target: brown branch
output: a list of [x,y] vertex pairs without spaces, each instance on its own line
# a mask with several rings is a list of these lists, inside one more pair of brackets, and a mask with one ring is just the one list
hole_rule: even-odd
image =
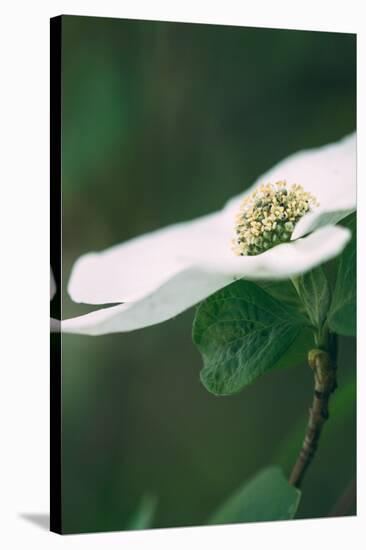
[[328,403],[330,395],[336,388],[336,367],[335,362],[328,351],[317,349],[312,349],[308,355],[308,362],[314,373],[314,395],[312,405],[309,411],[309,419],[302,447],[289,479],[290,486],[300,487],[304,476],[315,455],[324,423],[329,418]]

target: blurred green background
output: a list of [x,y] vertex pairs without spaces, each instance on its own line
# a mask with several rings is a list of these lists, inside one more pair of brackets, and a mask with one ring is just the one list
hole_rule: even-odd
[[[98,250],[162,226],[201,215],[222,207],[227,199],[243,190],[272,165],[294,151],[334,141],[355,129],[355,35],[65,16],[62,20],[62,60],[63,318],[92,309],[71,303],[65,289],[73,262],[84,252]],[[305,364],[269,374],[235,397],[217,398],[207,393],[199,381],[200,357],[191,340],[193,309],[164,324],[132,333],[95,337],[65,335],[62,342],[63,404],[63,503],[63,527],[67,533],[131,528],[141,503],[146,513],[155,506],[153,527],[200,525],[229,494],[262,467],[277,462],[288,472],[302,441],[312,390],[312,376]],[[355,346],[352,338],[340,341],[339,388],[317,457],[307,476],[298,518],[326,516],[355,473]]]

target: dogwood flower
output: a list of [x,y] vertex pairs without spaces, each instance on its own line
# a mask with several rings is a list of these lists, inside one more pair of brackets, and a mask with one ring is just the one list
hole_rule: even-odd
[[350,239],[350,230],[336,224],[356,209],[356,135],[351,135],[334,144],[293,154],[275,166],[257,180],[251,188],[228,202],[222,210],[191,221],[175,224],[143,235],[98,253],[90,253],[80,257],[74,265],[67,290],[73,300],[80,303],[114,305],[74,318],[62,321],[62,332],[96,335],[136,330],[168,320],[201,301],[216,291],[240,278],[252,280],[269,279],[287,279],[309,270],[338,255]]

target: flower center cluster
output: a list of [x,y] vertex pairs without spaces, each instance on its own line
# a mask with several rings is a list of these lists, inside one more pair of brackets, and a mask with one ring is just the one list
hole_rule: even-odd
[[296,223],[303,216],[310,211],[312,207],[319,205],[315,197],[304,190],[301,185],[295,184],[288,187],[286,181],[279,181],[274,184],[269,183],[261,186],[243,200],[239,213],[236,217],[235,229],[236,235],[232,242],[232,247],[235,254],[242,256],[247,255],[251,256],[260,254],[276,245],[290,240]]

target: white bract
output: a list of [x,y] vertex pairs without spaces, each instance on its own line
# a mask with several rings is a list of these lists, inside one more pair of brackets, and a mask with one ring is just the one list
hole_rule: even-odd
[[[184,311],[223,287],[240,278],[252,280],[269,279],[286,279],[309,270],[338,255],[351,237],[349,230],[335,224],[356,209],[356,140],[353,134],[337,143],[294,154],[278,164],[258,179],[251,188],[228,202],[222,210],[195,220],[177,224],[145,234],[98,253],[89,253],[79,258],[73,267],[68,288],[71,297],[75,302],[93,304],[117,304],[62,322],[62,332],[96,335],[135,330],[165,321]],[[319,204],[304,215],[296,223],[289,242],[277,245],[257,255],[234,255],[231,243],[234,236],[235,220],[243,200],[262,184],[273,183],[285,180],[289,185],[297,184],[315,197]]]

